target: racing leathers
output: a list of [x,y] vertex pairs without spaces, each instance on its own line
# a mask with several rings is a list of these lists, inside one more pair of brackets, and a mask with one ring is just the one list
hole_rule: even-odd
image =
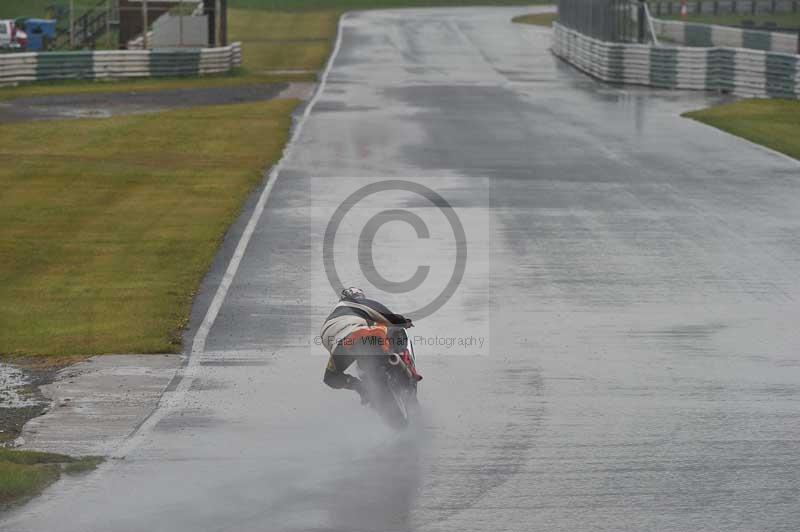
[[411,320],[392,312],[379,302],[365,298],[353,299],[344,298],[336,305],[323,324],[321,332],[322,343],[330,354],[323,380],[325,384],[336,389],[344,388],[357,391],[365,402],[365,395],[359,379],[344,372],[354,362],[365,357],[391,353],[397,346],[392,346],[395,336],[391,329],[398,327],[407,328],[412,326]]

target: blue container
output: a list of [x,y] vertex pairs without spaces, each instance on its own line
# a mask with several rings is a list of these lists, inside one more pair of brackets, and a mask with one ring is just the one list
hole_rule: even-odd
[[26,19],[24,29],[27,35],[28,42],[26,50],[31,51],[40,51],[46,49],[46,44],[55,37],[56,21],[43,19]]

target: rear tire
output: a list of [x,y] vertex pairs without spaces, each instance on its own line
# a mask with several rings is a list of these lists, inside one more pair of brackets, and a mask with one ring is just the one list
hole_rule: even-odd
[[403,430],[409,425],[409,406],[407,403],[407,395],[405,391],[401,389],[387,377],[386,382],[380,400],[380,404],[376,405],[378,411],[380,415],[389,426],[397,430]]

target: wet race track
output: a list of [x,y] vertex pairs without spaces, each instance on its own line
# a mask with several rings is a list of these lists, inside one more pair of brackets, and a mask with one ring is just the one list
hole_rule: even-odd
[[[89,476],[58,483],[40,499],[8,517],[0,528],[10,531],[525,531],[796,531],[800,522],[800,330],[797,326],[800,288],[800,165],[678,115],[717,102],[715,95],[604,86],[559,62],[548,52],[550,30],[508,22],[523,9],[451,9],[373,12],[347,15],[331,70],[269,192],[262,215],[255,198],[229,238],[198,302],[184,377],[165,394],[160,407],[114,459]],[[329,222],[347,196],[377,182],[384,189],[349,204],[326,264],[347,284],[408,280],[419,266],[429,266],[423,285],[390,293],[373,292],[399,313],[420,309],[444,289],[458,265],[458,249],[467,249],[463,278],[444,305],[415,321],[424,417],[402,435],[388,430],[351,392],[327,390],[321,382],[326,356],[315,337],[334,299],[322,251]],[[458,242],[448,214],[456,214],[466,236]],[[402,183],[420,184],[442,196],[432,198]],[[378,220],[372,243],[362,230],[369,220]],[[241,236],[249,243],[243,254],[234,252]],[[222,276],[232,257],[236,277]]]

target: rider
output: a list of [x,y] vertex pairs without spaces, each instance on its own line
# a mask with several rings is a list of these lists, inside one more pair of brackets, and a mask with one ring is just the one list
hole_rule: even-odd
[[360,357],[380,355],[391,352],[393,335],[390,329],[394,326],[406,328],[413,326],[411,320],[392,312],[379,302],[366,298],[363,290],[355,287],[343,289],[339,300],[323,324],[321,334],[322,343],[330,354],[323,380],[325,384],[335,389],[345,388],[358,392],[363,403],[367,402],[364,386],[361,380],[345,372],[350,365]]

